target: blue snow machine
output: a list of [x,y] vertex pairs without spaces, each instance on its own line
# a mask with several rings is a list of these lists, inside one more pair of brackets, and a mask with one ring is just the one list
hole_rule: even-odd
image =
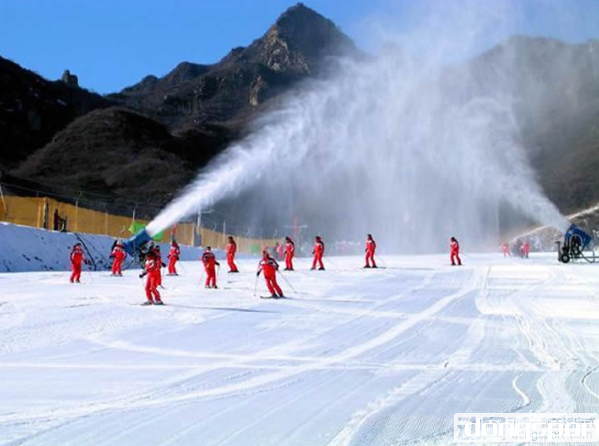
[[574,224],[572,224],[565,233],[563,244],[557,241],[558,247],[558,260],[563,263],[567,263],[571,260],[578,260],[583,259],[591,263],[595,263],[595,256],[594,241],[592,236]]
[[147,232],[145,228],[124,242],[124,248],[127,253],[133,257],[139,257],[141,261],[141,256],[145,256],[145,247],[148,242],[152,240],[152,238]]

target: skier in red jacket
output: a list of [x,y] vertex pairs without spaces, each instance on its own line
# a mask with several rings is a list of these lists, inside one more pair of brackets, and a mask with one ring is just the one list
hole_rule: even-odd
[[282,244],[279,245],[277,242],[278,247],[277,245],[276,250],[276,255],[279,260],[283,260],[285,256],[285,246]]
[[150,251],[154,253],[156,257],[158,266],[156,267],[158,268],[157,285],[158,286],[162,287],[162,274],[161,269],[162,267],[166,267],[166,264],[162,262],[160,246],[156,244],[151,247]]
[[279,298],[284,297],[283,292],[277,282],[276,276],[279,266],[276,260],[270,256],[267,250],[263,250],[263,257],[259,264],[259,268],[257,274],[258,277],[263,271],[266,284],[268,289],[271,294],[271,298]]
[[168,276],[174,276],[178,275],[176,268],[176,264],[180,257],[180,249],[178,244],[176,241],[172,241],[168,256],[169,261],[168,266]]
[[293,265],[293,259],[295,251],[295,246],[293,241],[290,237],[286,237],[285,242],[285,263],[286,265],[285,270],[288,271],[292,271],[294,270]]
[[226,255],[228,264],[230,269],[229,273],[239,273],[238,269],[234,262],[235,254],[236,256],[237,247],[236,243],[233,237],[229,235],[228,242],[226,248]]
[[460,249],[459,243],[455,237],[451,237],[450,242],[450,253],[451,265],[454,266],[456,265],[455,260],[457,260],[457,265],[461,266],[462,265],[461,260],[459,255]]
[[365,253],[366,253],[365,259],[366,263],[364,268],[371,268],[370,262],[372,262],[372,268],[377,268],[374,257],[375,252],[376,248],[376,243],[373,238],[371,234],[368,234],[367,236]]
[[73,247],[70,253],[70,260],[72,269],[72,273],[70,277],[70,283],[80,283],[81,274],[82,270],[82,262],[87,264],[87,260],[85,258],[83,250],[81,243],[76,243]]
[[523,259],[524,258],[528,258],[529,256],[530,250],[530,246],[529,242],[525,240],[522,244],[521,249]]
[[114,276],[122,276],[122,265],[126,257],[126,253],[124,249],[123,243],[118,240],[111,254],[112,259],[113,257],[112,274]]
[[314,258],[313,261],[312,270],[316,269],[317,263],[319,266],[319,270],[325,270],[324,266],[322,261],[325,250],[325,245],[320,236],[315,236],[315,243],[313,251]]
[[160,269],[160,261],[154,250],[150,250],[146,256],[144,273],[140,274],[140,279],[147,275],[148,277],[146,281],[145,288],[147,299],[142,305],[163,305],[160,294],[158,290],[159,282],[161,276]]
[[504,258],[510,256],[511,256],[509,244],[506,242],[504,242],[501,246],[501,251],[503,255]]
[[212,251],[210,246],[207,246],[201,258],[204,265],[207,277],[206,279],[205,288],[212,288],[217,289],[216,280],[216,274],[215,267],[216,265],[220,266],[220,265]]
[[314,245],[314,249],[311,254],[314,254],[314,259],[312,262],[312,270],[316,269],[316,263],[321,266],[317,269],[320,271],[324,271],[324,265],[322,262],[322,258],[324,255],[324,243],[319,235],[317,235]]

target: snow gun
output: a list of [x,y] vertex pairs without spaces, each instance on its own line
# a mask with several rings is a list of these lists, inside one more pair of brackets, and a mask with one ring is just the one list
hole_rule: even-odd
[[[565,233],[562,247],[558,241],[558,259],[560,262],[567,263],[571,260],[580,259],[584,259],[590,262],[595,262],[595,255],[592,236],[574,224],[571,224]],[[584,251],[592,247],[592,254],[585,256]]]
[[124,249],[129,255],[134,256],[141,251],[146,243],[152,240],[152,237],[148,233],[145,228],[124,242]]

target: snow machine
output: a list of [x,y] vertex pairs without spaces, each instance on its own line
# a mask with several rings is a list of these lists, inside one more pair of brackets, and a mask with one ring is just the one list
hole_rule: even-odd
[[565,233],[563,244],[561,242],[557,242],[558,248],[558,262],[567,263],[573,260],[584,260],[593,263],[598,260],[595,254],[596,243],[595,238],[574,224],[572,224]]
[[144,248],[147,243],[152,240],[152,238],[145,229],[144,229],[139,232],[124,242],[124,248],[127,253],[134,258],[137,257],[144,252]]

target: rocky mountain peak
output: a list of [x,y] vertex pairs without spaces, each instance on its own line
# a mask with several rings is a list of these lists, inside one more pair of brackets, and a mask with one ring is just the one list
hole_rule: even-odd
[[333,22],[299,2],[284,12],[262,38],[253,44],[259,48],[261,62],[274,71],[291,71],[300,74],[307,74],[322,60],[323,56],[348,51],[356,51],[354,44],[346,35],[341,32]]

